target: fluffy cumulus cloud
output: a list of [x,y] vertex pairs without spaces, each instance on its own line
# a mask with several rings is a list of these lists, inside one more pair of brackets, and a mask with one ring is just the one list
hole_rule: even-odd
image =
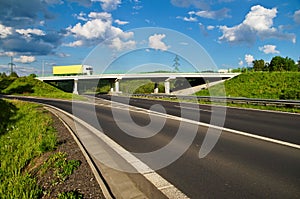
[[251,66],[253,61],[255,60],[253,56],[254,55],[246,54],[245,57],[245,62],[249,65],[247,66]]
[[7,27],[1,24],[0,25],[0,38],[3,39],[7,37],[12,34],[13,34],[12,29],[11,27]]
[[273,54],[280,53],[277,49],[276,51],[276,46],[274,45],[265,45],[261,47],[258,47],[260,48],[258,49],[266,54]]
[[297,24],[300,24],[300,10],[298,10],[296,11],[295,12],[293,16],[294,20]]
[[105,11],[111,11],[117,9],[118,5],[121,4],[121,0],[91,0],[94,2],[101,2],[101,8]]
[[122,41],[121,38],[117,37],[113,39],[112,38],[111,44],[109,46],[112,48],[117,50],[118,51],[124,50],[127,49],[134,49],[136,45],[136,42],[133,40],[126,41]]
[[167,46],[162,40],[167,36],[164,34],[155,34],[151,36],[148,39],[149,43],[149,47],[154,49],[156,50],[160,50],[164,51],[168,50],[169,46]]
[[242,43],[242,42],[250,44],[254,43],[256,41],[257,37],[262,40],[272,38],[289,40],[294,43],[296,42],[296,38],[295,34],[281,32],[277,28],[273,27],[273,20],[277,14],[277,8],[268,9],[258,5],[255,6],[251,7],[251,11],[246,15],[245,20],[241,24],[231,27],[223,26],[219,26],[219,27],[223,34],[219,39],[221,41],[226,41],[232,43]]
[[101,42],[105,41],[108,45],[108,46],[117,50],[122,50],[127,46],[131,48],[135,43],[132,39],[134,36],[133,32],[125,32],[121,29],[112,25],[113,21],[111,14],[106,12],[102,12],[98,13],[96,12],[92,12],[88,14],[89,19],[83,23],[77,23],[74,27],[71,26],[67,28],[68,33],[74,37],[76,40],[69,43],[63,45],[71,47],[95,45],[95,42]]
[[31,63],[37,60],[36,59],[34,56],[21,56],[18,58],[14,58],[13,60],[14,62],[23,63]]
[[20,34],[25,36],[27,38],[32,36],[30,35],[35,35],[44,36],[45,34],[45,32],[39,29],[34,29],[28,28],[30,29],[16,29],[15,31]]

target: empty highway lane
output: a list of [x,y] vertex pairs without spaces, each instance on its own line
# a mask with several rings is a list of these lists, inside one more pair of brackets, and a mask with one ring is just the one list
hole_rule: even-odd
[[[158,169],[157,172],[163,177],[170,182],[190,198],[300,198],[300,150],[295,148],[281,145],[223,131],[217,143],[211,152],[204,158],[199,158],[199,151],[207,132],[207,127],[201,126],[191,123],[170,118],[165,118],[161,115],[150,114],[146,110],[130,108],[130,116],[135,124],[129,122],[126,113],[126,108],[119,104],[112,104],[106,101],[96,100],[101,105],[95,106],[85,103],[74,103],[76,111],[76,116],[96,127],[120,145],[130,152],[136,153],[139,158],[149,166],[154,169],[159,167],[162,162],[180,151],[183,154],[167,165]],[[72,102],[47,100],[43,103],[47,103],[72,113]],[[176,137],[175,147],[168,148],[168,152],[159,157],[154,157],[139,155],[149,153],[156,151],[173,142]],[[151,136],[151,131],[156,132],[159,125],[161,125],[161,120],[165,120],[163,127],[156,133]],[[184,146],[192,134],[193,140],[185,150]],[[177,137],[178,130],[182,126],[184,130],[182,137]],[[290,126],[292,133],[297,126]],[[287,127],[280,127],[284,129],[290,129]],[[130,136],[124,129],[132,134]],[[135,125],[141,126],[137,129]],[[226,119],[225,124],[229,125]],[[145,126],[147,130],[142,130]],[[250,113],[248,117],[252,117]],[[153,121],[154,125],[150,125]]]

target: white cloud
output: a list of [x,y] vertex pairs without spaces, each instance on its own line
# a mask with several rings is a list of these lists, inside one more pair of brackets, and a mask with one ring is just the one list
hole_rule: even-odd
[[245,60],[249,67],[251,65],[254,60],[255,60],[253,56],[249,54],[246,54],[245,56]]
[[110,20],[111,20],[111,16],[112,17],[110,13],[104,12],[90,12],[88,16],[89,17],[95,19]]
[[35,34],[33,35],[43,36],[45,35],[44,31],[43,31],[39,29],[34,29],[28,28],[30,29],[16,29],[16,32],[22,35],[23,35],[28,38],[32,36],[31,35]]
[[87,21],[88,20],[86,16],[86,13],[81,12],[78,14],[74,14],[74,15],[78,20]]
[[207,30],[212,30],[216,27],[215,26],[209,25],[208,27],[207,25]]
[[157,50],[161,50],[163,51],[168,50],[169,46],[167,46],[162,40],[167,36],[164,34],[155,34],[151,36],[150,36],[148,40],[149,42],[149,47],[154,49]]
[[94,19],[90,21],[89,21],[82,25],[81,23],[77,23],[74,27],[70,27],[66,29],[75,35],[75,37],[76,37],[88,39],[105,38],[105,35],[107,31],[111,28],[111,23],[110,21],[106,21],[99,19]]
[[228,15],[229,9],[225,8],[215,11],[211,11],[205,10],[196,12],[195,14],[200,17],[211,19],[219,19],[219,20],[224,18],[228,18],[232,16]]
[[18,58],[14,58],[13,61],[20,63],[31,63],[37,60],[36,59],[34,56],[21,56]]
[[105,11],[111,11],[117,9],[118,5],[121,4],[121,0],[92,0],[92,2],[101,2],[101,8]]
[[[135,42],[129,39],[133,38],[134,34],[133,32],[125,32],[121,29],[112,25],[113,20],[111,14],[106,12],[102,12],[98,13],[96,12],[92,12],[88,15],[89,21],[82,23],[77,23],[75,26],[67,28],[67,31],[73,35],[77,40],[68,44],[65,44],[65,46],[74,47],[86,45],[95,45],[95,42],[101,42],[106,40],[106,44],[110,47],[119,50],[126,49],[126,44],[130,48],[135,45]],[[119,20],[116,20],[117,22],[124,23]]]
[[238,64],[239,64],[240,67],[242,67],[244,63],[241,59]]
[[296,10],[298,11],[295,11],[294,15],[293,18],[294,16],[294,21],[298,24],[300,24],[300,10]]
[[16,55],[16,53],[14,52],[0,52],[0,56],[5,56],[12,57]]
[[271,54],[280,53],[277,49],[276,51],[276,46],[274,45],[264,45],[263,47],[259,47],[259,50],[265,53],[266,54]]
[[114,22],[118,24],[119,25],[125,25],[129,23],[128,21],[122,21],[118,19],[117,18]]
[[12,34],[12,28],[11,27],[7,27],[1,24],[0,25],[0,38],[2,38],[3,39]]
[[225,41],[233,43],[239,43],[241,42],[250,43],[250,44],[255,42],[257,37],[263,40],[264,39],[274,38],[281,39],[291,40],[294,44],[296,42],[296,38],[295,34],[285,33],[278,31],[273,25],[273,20],[276,16],[277,12],[277,8],[268,9],[258,5],[255,6],[251,7],[251,11],[246,15],[245,20],[241,24],[231,27],[223,26],[219,26],[219,28],[223,34],[219,39],[221,41]]
[[78,41],[71,42],[67,44],[63,44],[64,46],[73,47],[78,47],[83,45],[83,41],[81,40],[76,40]]
[[185,21],[192,22],[196,22],[199,20],[195,17],[189,16],[191,17],[184,17],[183,20]]
[[122,41],[119,37],[117,37],[112,40],[110,45],[109,46],[114,49],[117,49],[115,50],[119,51],[127,49],[134,49],[136,45],[136,42],[133,40],[126,41]]
[[39,23],[40,26],[44,26],[45,25],[45,21],[43,20],[42,19]]

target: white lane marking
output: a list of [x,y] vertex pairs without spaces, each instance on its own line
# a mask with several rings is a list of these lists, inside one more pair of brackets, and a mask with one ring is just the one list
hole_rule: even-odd
[[105,143],[109,146],[116,152],[125,160],[147,179],[158,189],[165,195],[169,198],[173,198],[184,199],[188,198],[186,195],[179,190],[172,184],[158,174],[147,165],[143,162],[130,153],[117,143],[102,132],[95,128],[90,125],[84,121],[65,111],[50,105],[46,105],[63,113],[72,118],[88,129],[95,135],[98,137]]
[[212,113],[213,111],[212,110],[208,110],[199,108],[188,107],[175,105],[174,107],[181,108],[182,109],[197,110],[201,111],[206,112]]
[[[270,138],[262,136],[256,135],[249,133],[232,129],[221,127],[205,123],[192,120],[183,118],[180,117],[154,111],[132,106],[131,105],[127,105],[128,107],[132,107],[139,110],[144,110],[146,114],[146,112],[155,116],[158,116],[167,118],[179,121],[181,121],[206,127],[224,131],[231,133],[240,135],[257,139],[273,143],[298,149],[300,149],[300,145],[283,141]],[[132,110],[129,111],[133,111],[137,112],[138,111]],[[126,109],[122,109],[124,110],[128,110],[128,108]],[[115,102],[113,103],[117,103],[119,102]]]
[[98,172],[91,159],[87,153],[87,152],[82,145],[82,144],[77,137],[73,132],[71,129],[61,117],[54,111],[49,108],[44,106],[44,108],[45,108],[56,116],[63,124],[67,129],[77,144],[84,156],[87,162],[91,168],[92,172],[94,175],[101,189],[103,194],[104,194],[105,198],[109,199],[113,198],[109,191],[108,190],[107,186],[106,186]]

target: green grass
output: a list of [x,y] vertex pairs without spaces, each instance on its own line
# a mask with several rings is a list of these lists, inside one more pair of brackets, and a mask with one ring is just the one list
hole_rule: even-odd
[[[123,93],[127,93],[131,94],[136,93],[143,93],[147,94],[155,92],[154,91],[154,82],[148,79],[144,79],[146,80],[127,80],[121,81],[120,85],[120,89]],[[164,87],[163,83],[159,83],[158,88],[159,88],[159,92],[164,92]]]
[[28,96],[43,97],[48,98],[69,99],[81,100],[85,100],[85,98],[81,96],[70,93],[67,93],[55,87],[29,76],[30,77],[20,77],[13,80],[13,81],[7,78],[4,78],[0,79],[0,83],[2,81],[6,83],[6,87],[4,88],[2,87],[1,93],[6,94],[23,95]]
[[222,85],[217,85],[212,87],[208,90],[203,90],[196,93],[196,95],[203,96],[210,96],[208,95],[217,96],[224,96],[223,89],[225,85],[226,96],[231,97],[261,98],[264,99],[300,99],[300,72],[251,72],[249,73],[244,73],[227,81]]
[[26,171],[26,168],[32,159],[40,155],[46,151],[55,149],[56,143],[56,133],[52,126],[52,120],[50,115],[44,113],[43,109],[39,105],[17,101],[10,101],[12,102],[5,101],[4,103],[0,103],[0,110],[4,110],[4,105],[10,104],[16,110],[9,117],[9,121],[7,124],[6,129],[2,130],[0,137],[0,157],[1,161],[0,170],[0,199],[13,198],[37,198],[42,195],[42,191],[38,186],[36,181],[31,174]]
[[58,199],[82,199],[83,197],[83,195],[77,191],[69,191],[71,192],[67,192],[59,193],[58,195]]
[[64,181],[80,166],[81,162],[77,160],[67,160],[67,154],[65,153],[59,152],[50,156],[48,160],[43,164],[41,169],[41,173],[43,173],[48,170],[51,169],[53,170],[53,183],[56,184]]

